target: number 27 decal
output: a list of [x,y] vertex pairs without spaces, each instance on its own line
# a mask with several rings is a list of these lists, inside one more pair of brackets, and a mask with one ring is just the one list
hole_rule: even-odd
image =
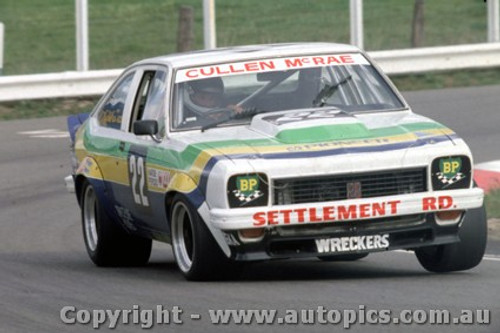
[[141,205],[147,207],[149,206],[149,201],[147,195],[145,194],[146,190],[145,181],[146,181],[145,172],[144,158],[132,155],[129,158],[129,170],[131,178],[131,185],[133,197],[136,204]]

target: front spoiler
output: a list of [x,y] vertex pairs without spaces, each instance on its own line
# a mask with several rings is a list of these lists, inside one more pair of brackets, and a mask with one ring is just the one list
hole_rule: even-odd
[[312,224],[325,224],[401,216],[451,210],[466,210],[480,207],[483,203],[484,193],[480,188],[464,189],[416,193],[401,195],[371,198],[355,199],[317,203],[287,205],[230,209],[210,209],[210,223],[216,228],[226,231],[253,228],[268,228],[278,226],[282,227]]

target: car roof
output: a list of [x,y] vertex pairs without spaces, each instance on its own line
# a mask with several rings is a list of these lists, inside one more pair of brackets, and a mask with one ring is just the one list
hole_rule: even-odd
[[286,44],[271,44],[240,46],[230,47],[171,54],[142,60],[133,65],[156,64],[168,65],[174,68],[200,66],[217,63],[240,61],[263,58],[293,56],[332,53],[361,52],[358,48],[352,45],[331,43],[290,43]]

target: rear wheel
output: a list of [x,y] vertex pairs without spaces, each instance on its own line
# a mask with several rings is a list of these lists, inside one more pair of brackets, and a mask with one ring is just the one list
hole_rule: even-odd
[[92,261],[98,266],[132,266],[143,265],[147,263],[151,254],[152,240],[128,234],[116,223],[110,219],[99,201],[94,188],[88,181],[85,181],[82,187],[81,203],[82,215],[82,224],[84,240],[88,254]]
[[360,253],[356,254],[337,255],[327,256],[319,256],[318,258],[323,261],[329,262],[344,261],[355,261],[364,258],[368,256],[368,253]]
[[173,252],[177,265],[184,276],[189,280],[208,280],[232,277],[239,272],[240,264],[232,261],[223,253],[205,224],[197,212],[187,200],[182,195],[178,195],[174,198],[171,213],[171,222],[172,244]]
[[487,219],[484,204],[482,207],[467,211],[462,225],[459,230],[459,234],[460,241],[456,243],[420,248],[415,251],[417,257],[421,265],[427,270],[433,272],[445,272],[458,271],[470,269],[478,265],[481,261],[485,251],[487,240]]

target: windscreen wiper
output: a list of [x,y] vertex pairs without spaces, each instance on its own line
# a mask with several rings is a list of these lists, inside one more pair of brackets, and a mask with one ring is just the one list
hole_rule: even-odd
[[326,102],[337,90],[339,86],[349,81],[352,77],[350,74],[349,76],[347,76],[343,79],[335,84],[331,85],[325,85],[314,99],[312,103],[314,107],[323,107],[326,103]]
[[202,132],[206,130],[227,122],[231,120],[238,119],[252,118],[257,114],[266,112],[268,111],[263,110],[259,110],[255,108],[248,108],[250,109],[245,109],[240,112],[236,112],[234,111],[229,115],[202,126],[201,129]]

